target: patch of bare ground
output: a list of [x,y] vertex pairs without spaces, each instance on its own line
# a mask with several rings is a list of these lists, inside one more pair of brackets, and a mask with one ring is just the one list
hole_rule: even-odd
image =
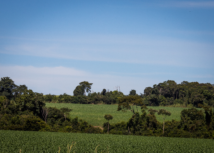
[[101,130],[105,129],[103,127],[99,126],[93,126],[96,128],[100,128]]

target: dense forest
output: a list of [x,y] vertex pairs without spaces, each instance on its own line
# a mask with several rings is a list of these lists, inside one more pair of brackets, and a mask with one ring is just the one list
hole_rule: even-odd
[[[192,105],[197,107],[199,103],[202,104],[212,106],[214,105],[214,86],[209,83],[205,84],[196,82],[190,82],[184,81],[179,84],[171,80],[169,80],[162,83],[156,84],[151,87],[145,87],[144,92],[139,95],[136,94],[136,90],[131,90],[129,95],[140,96],[143,104],[147,106],[162,106],[178,104],[184,106]],[[44,97],[47,102],[71,103],[91,104],[92,103],[96,104],[100,103],[109,104],[114,104],[119,102],[119,99],[128,95],[124,95],[122,92],[117,90],[113,91],[108,91],[104,88],[101,92],[97,92],[90,93],[92,83],[88,83],[87,81],[82,82],[74,89],[73,94],[75,96],[71,96],[65,93],[58,97],[54,95],[49,94]],[[86,92],[89,94],[86,96]]]
[[[34,131],[73,132],[96,133],[102,133],[144,135],[179,137],[214,138],[214,113],[213,109],[214,99],[214,86],[208,83],[204,84],[196,82],[190,82],[184,81],[180,84],[178,84],[174,81],[169,80],[154,86],[145,88],[144,93],[140,95],[136,94],[136,90],[131,90],[129,95],[125,95],[119,91],[108,91],[104,89],[100,92],[90,93],[92,84],[86,81],[80,82],[73,92],[74,97],[67,94],[63,94],[58,96],[49,94],[45,95],[31,91],[24,85],[17,86],[13,80],[8,77],[2,77],[0,83],[0,130],[19,130]],[[71,109],[65,108],[59,109],[45,106],[45,102],[71,103],[90,104],[96,104],[100,103],[105,104],[118,104],[118,108],[117,111],[125,111],[130,110],[133,114],[128,122],[123,122],[111,125],[109,122],[113,117],[109,114],[104,116],[108,122],[104,123],[103,126],[104,130],[101,129],[88,124],[87,122],[77,118],[78,117],[72,119],[68,116]],[[171,115],[171,113],[163,109],[158,110],[149,109],[146,111],[148,106],[173,105],[177,104],[184,106],[193,106],[189,109],[184,109],[181,113],[181,121],[176,121],[174,120],[165,122],[165,118]],[[163,123],[158,122],[155,115],[163,115]],[[136,109],[140,106],[140,110]]]

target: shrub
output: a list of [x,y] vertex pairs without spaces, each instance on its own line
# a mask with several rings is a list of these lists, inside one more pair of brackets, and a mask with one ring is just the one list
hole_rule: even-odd
[[42,120],[41,119],[36,117],[31,117],[33,118],[28,118],[25,123],[24,126],[24,130],[29,131],[38,131],[42,129],[46,128],[46,123]]

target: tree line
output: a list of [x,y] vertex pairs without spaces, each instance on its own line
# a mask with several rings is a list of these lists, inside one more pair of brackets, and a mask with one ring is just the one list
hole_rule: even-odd
[[[137,95],[136,90],[132,89],[129,94],[130,95],[139,96],[144,105],[149,106],[163,106],[172,105],[189,106],[189,105],[193,106],[198,107],[198,104],[201,104],[210,106],[214,106],[214,85],[207,83],[190,82],[184,81],[179,84],[172,80],[168,80],[158,84],[153,85],[153,87],[147,87],[144,89],[144,93],[138,94]],[[85,81],[82,82],[74,89],[73,94],[75,96],[71,96],[65,93],[58,96],[52,95],[51,94],[45,95],[45,101],[50,102],[66,103],[95,104],[101,103],[106,104],[118,104],[120,98],[127,97],[122,92],[117,90],[113,91],[108,91],[104,89],[100,92],[95,92],[91,93],[90,91],[92,83]],[[86,96],[86,92],[89,94]]]
[[[9,130],[21,130],[44,131],[78,132],[97,133],[128,134],[137,135],[179,137],[211,138],[214,138],[214,121],[213,98],[213,85],[209,84],[200,84],[196,82],[182,82],[181,84],[177,84],[173,81],[167,81],[153,86],[153,88],[149,87],[144,90],[144,94],[137,95],[135,90],[131,90],[129,95],[125,95],[121,92],[117,91],[107,91],[104,89],[99,93],[90,93],[92,83],[82,82],[74,89],[74,93],[78,95],[70,96],[66,94],[59,96],[57,100],[65,98],[61,102],[66,101],[66,96],[70,98],[84,98],[92,101],[87,101],[87,104],[97,101],[97,103],[103,102],[106,97],[114,99],[118,106],[117,111],[131,111],[133,114],[128,121],[114,124],[110,124],[110,120],[114,117],[107,113],[104,118],[109,121],[103,124],[103,131],[99,128],[94,127],[81,119],[75,118],[70,118],[69,113],[72,109],[64,108],[59,109],[45,106],[45,102],[47,97],[40,93],[37,93],[30,90],[24,85],[17,86],[10,77],[3,77],[0,82],[0,129]],[[180,100],[186,105],[192,104],[194,106],[202,108],[198,109],[194,107],[190,109],[184,109],[181,113],[181,120],[179,121],[171,120],[173,121],[165,121],[165,118],[171,114],[171,113],[163,109],[157,110],[150,109],[146,113],[147,106],[154,105],[156,106],[161,105],[170,105]],[[163,116],[163,122],[161,123],[157,121],[155,114]],[[87,91],[89,95],[85,95]],[[100,99],[96,98],[100,95]],[[72,102],[69,99],[68,102]]]
[[63,108],[59,109],[52,107],[46,107],[45,104],[44,97],[42,93],[37,93],[30,90],[24,85],[19,86],[15,85],[13,80],[8,77],[3,77],[5,78],[1,78],[0,85],[0,130],[13,130],[36,131],[46,131],[59,132],[57,131],[66,132],[76,132],[97,133],[101,133],[101,128],[96,128],[86,122],[87,121],[79,120],[77,117],[72,119],[70,118],[69,113],[72,110],[68,108]]
[[[182,110],[181,115],[180,121],[173,120],[171,121],[165,121],[166,117],[171,115],[171,112],[167,111],[164,109],[156,110],[152,109],[148,109],[146,105],[145,106],[141,100],[141,98],[133,95],[129,95],[120,99],[118,106],[118,111],[130,111],[134,114],[131,117],[128,122],[123,122],[114,124],[104,123],[103,128],[104,126],[104,132],[111,131],[108,133],[117,134],[123,134],[128,135],[128,134],[148,136],[160,136],[175,137],[198,138],[214,138],[214,110],[212,106],[202,105],[204,104],[198,104],[199,109],[194,107],[187,109]],[[163,122],[161,123],[157,121],[155,114],[163,116]],[[140,109],[136,107],[140,105]],[[147,108],[149,113],[146,112]],[[141,116],[140,114],[141,111]]]
[[[184,81],[179,84],[172,80],[168,80],[158,84],[153,85],[153,87],[147,87],[144,89],[144,93],[136,94],[136,90],[132,89],[128,95],[133,95],[141,97],[141,100],[145,106],[160,106],[175,105],[179,105],[186,106],[191,105],[196,107],[200,104],[211,106],[214,106],[214,85],[207,83],[190,82]],[[104,89],[100,92],[91,92],[91,87],[93,83],[91,83],[84,81],[78,84],[73,91],[73,96],[65,93],[58,96],[50,94],[44,95],[44,102],[61,103],[69,103],[90,104],[118,104],[120,98],[128,96],[117,90],[111,91]],[[5,97],[10,100],[14,100],[18,95],[22,95],[28,86],[24,85],[17,86],[11,78],[7,77],[3,77],[5,78],[1,78],[0,85],[0,95]]]

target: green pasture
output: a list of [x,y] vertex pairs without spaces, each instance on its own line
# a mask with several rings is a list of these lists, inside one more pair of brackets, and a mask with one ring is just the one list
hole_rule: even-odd
[[138,136],[126,135],[119,135],[97,134],[73,133],[47,132],[21,131],[4,131],[0,130],[0,153],[20,153],[20,148],[22,153],[57,153],[60,147],[61,150],[60,153],[67,153],[67,144],[71,145],[73,141],[77,144],[72,148],[71,153],[94,153],[97,146],[97,152],[100,153],[104,151],[111,153],[156,153],[158,152],[163,153],[167,153],[171,152],[176,153],[213,153],[214,149],[214,141],[211,139],[204,139],[182,138],[177,138],[155,137]]
[[[117,111],[117,105],[108,105],[104,104],[100,105],[84,104],[80,104],[62,103],[46,103],[46,106],[49,107],[54,107],[58,108],[67,107],[71,109],[70,116],[72,118],[77,117],[86,121],[90,124],[96,126],[102,126],[104,122],[106,122],[105,118],[104,120],[104,115],[106,114],[110,114],[113,116],[113,120],[110,121],[110,123],[117,123],[123,121],[127,122],[131,117],[132,116],[132,112],[130,111],[125,112],[119,111]],[[171,116],[168,117],[167,115],[166,120],[172,120],[172,119],[176,120],[180,120],[180,114],[183,109],[185,109],[186,108],[178,107],[147,107],[150,108],[158,110],[161,109],[166,109],[166,110],[171,112]],[[162,116],[156,114],[157,120],[161,122],[162,122]],[[138,107],[138,111],[140,111],[140,107]]]

